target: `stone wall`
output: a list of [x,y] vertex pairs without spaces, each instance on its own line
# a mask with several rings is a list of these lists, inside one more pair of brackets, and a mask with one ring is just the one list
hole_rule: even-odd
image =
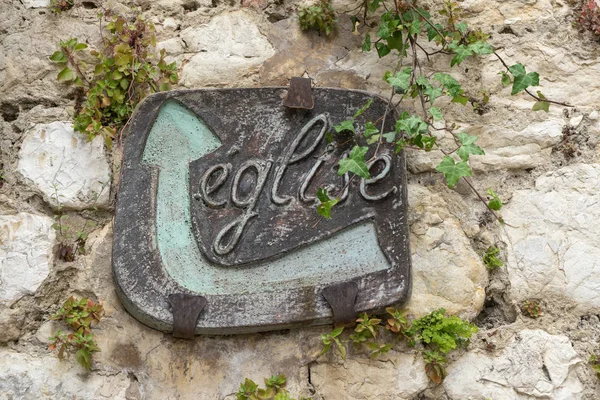
[[[548,114],[531,112],[532,101],[522,96],[510,97],[499,81],[500,63],[492,57],[465,62],[459,70],[467,88],[490,88],[490,110],[483,115],[449,104],[450,116],[480,141],[488,155],[473,157],[477,186],[483,190],[493,186],[507,204],[501,213],[507,223],[503,228],[490,221],[478,200],[463,185],[449,191],[434,170],[439,153],[409,153],[411,242],[414,290],[406,309],[417,317],[440,307],[475,322],[481,329],[467,349],[454,353],[444,383],[437,387],[425,377],[423,361],[412,349],[401,347],[376,360],[352,352],[345,361],[332,354],[320,357],[320,334],[331,328],[325,327],[230,337],[202,337],[184,342],[143,326],[126,313],[116,297],[111,275],[112,215],[121,149],[106,151],[100,139],[88,142],[71,128],[74,92],[55,81],[57,69],[47,60],[60,40],[76,37],[92,46],[100,41],[96,12],[101,0],[75,1],[75,8],[58,16],[48,12],[46,0],[0,0],[0,166],[4,177],[0,189],[0,399],[74,398],[79,399],[231,399],[246,376],[258,382],[275,373],[286,373],[292,395],[328,399],[598,399],[600,382],[586,363],[591,353],[600,350],[600,155],[597,144],[600,134],[600,44],[572,26],[576,14],[567,0],[463,0],[467,19],[492,34],[491,40],[506,59],[539,72],[546,96],[578,105],[567,111],[553,106]],[[286,86],[290,77],[308,74],[317,86],[356,88],[382,94],[386,89],[381,77],[393,62],[359,50],[362,37],[351,34],[351,22],[342,16],[338,34],[331,39],[300,31],[295,13],[298,4],[285,0],[211,0],[141,0],[105,4],[128,16],[136,5],[156,24],[160,47],[182,66],[180,88]],[[103,301],[107,314],[95,329],[102,352],[95,354],[91,372],[87,372],[72,359],[61,362],[48,349],[48,339],[60,326],[47,318],[71,294]],[[87,241],[88,254],[68,263],[55,258],[56,233],[52,227],[58,203],[67,211],[68,226],[93,229]],[[506,265],[489,274],[481,260],[482,251],[498,242]],[[527,298],[540,300],[544,314],[539,320],[525,317],[518,307]],[[359,1],[333,0],[334,7],[342,13],[357,7]],[[572,157],[559,150],[566,139],[576,148]]]

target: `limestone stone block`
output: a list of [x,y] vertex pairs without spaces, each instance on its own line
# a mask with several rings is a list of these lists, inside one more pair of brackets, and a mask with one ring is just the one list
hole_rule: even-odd
[[425,366],[422,358],[415,354],[400,353],[392,351],[387,354],[379,357],[375,360],[368,358],[349,359],[342,363],[319,363],[311,368],[311,380],[318,394],[325,399],[344,399],[365,400],[369,399],[388,400],[394,400],[411,399],[426,388],[429,381],[425,373]]
[[0,302],[9,303],[29,294],[33,294],[49,274],[49,265],[52,258],[52,248],[54,244],[55,232],[52,226],[53,220],[49,217],[27,213],[21,213],[14,215],[0,215]]
[[468,353],[448,366],[448,375],[442,384],[451,400],[498,399],[528,399],[545,398],[559,400],[569,400],[582,398],[583,386],[576,373],[576,365],[581,363],[567,336],[551,335],[542,330],[523,330],[517,334],[512,342],[498,354],[494,355],[475,352]]
[[413,272],[413,288],[411,297],[406,306],[409,314],[419,317],[439,308],[445,308],[448,313],[470,319],[475,318],[483,306],[488,278],[487,270],[482,263],[481,258],[473,249],[461,226],[461,222],[451,215],[444,200],[437,194],[424,187],[415,184],[408,187],[411,224],[411,235],[410,240]]
[[55,207],[60,204],[66,208],[83,209],[95,206],[108,206],[110,185],[109,166],[101,137],[97,137],[91,141],[87,141],[85,137],[74,131],[71,123],[58,121],[47,124],[38,124],[27,133],[23,141],[19,155],[18,170],[34,188],[41,192],[45,200]]
[[[251,14],[245,11],[237,11],[235,12],[222,14],[212,18],[208,24],[188,28],[181,33],[181,37],[186,53],[195,53],[184,66],[181,75],[181,85],[191,88],[196,88],[206,86],[239,86],[239,80],[258,68],[263,62],[274,54],[274,50],[268,40],[259,30]],[[177,48],[171,44],[168,48]],[[177,54],[168,54],[172,56]]]
[[533,189],[515,191],[511,201],[503,210],[503,216],[506,223],[504,234],[508,247],[508,261],[507,265],[511,286],[511,296],[518,301],[522,301],[528,298],[562,299],[567,298],[577,303],[577,310],[583,312],[600,310],[600,210],[597,206],[600,202],[600,164],[575,164],[546,174],[537,179]]

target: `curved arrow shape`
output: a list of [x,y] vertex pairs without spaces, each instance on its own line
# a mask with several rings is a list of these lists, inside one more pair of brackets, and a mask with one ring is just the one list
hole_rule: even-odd
[[222,268],[209,262],[200,251],[194,237],[190,214],[189,163],[215,150],[221,145],[221,141],[198,116],[176,101],[167,100],[161,107],[148,136],[143,154],[142,162],[156,166],[160,169],[156,197],[156,239],[163,266],[171,277],[184,287],[201,294],[231,294],[264,291],[266,282],[270,289],[279,288],[285,289],[318,283],[325,284],[351,279],[357,276],[389,268],[389,263],[378,244],[374,226],[369,222],[355,225],[328,239],[311,245],[272,261],[255,264],[250,267],[232,268]]

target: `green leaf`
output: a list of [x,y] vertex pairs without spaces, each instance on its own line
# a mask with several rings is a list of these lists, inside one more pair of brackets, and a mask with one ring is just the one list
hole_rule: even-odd
[[59,82],[69,82],[74,80],[74,76],[73,72],[70,68],[66,67],[64,69],[59,72],[57,78]]
[[428,111],[435,121],[439,121],[439,120],[443,119],[443,115],[441,111],[438,107],[430,107],[430,108]]
[[420,134],[426,133],[428,130],[428,125],[420,117],[416,116],[411,116],[404,119],[400,119],[396,121],[396,132],[400,133],[405,132],[409,137],[413,137]]
[[451,97],[455,97],[463,93],[462,89],[458,81],[448,74],[442,73],[434,73],[434,79],[436,80],[447,90]]
[[373,101],[373,98],[370,98],[365,105],[356,112],[353,117],[355,119],[362,115],[371,105]]
[[457,95],[452,98],[452,102],[459,103],[463,105],[467,105],[466,104],[469,100],[469,98],[461,95]]
[[66,63],[68,60],[67,56],[61,51],[55,51],[48,59],[56,63]]
[[465,133],[458,133],[457,136],[462,145],[458,150],[457,153],[463,161],[467,161],[470,154],[483,155],[484,152],[478,145],[474,144],[479,138],[476,136],[471,136]]
[[74,50],[77,51],[85,49],[88,47],[86,44],[82,43],[79,43],[75,45]]
[[382,136],[386,139],[386,142],[391,143],[395,141],[396,139],[397,133],[394,131],[390,132],[388,132],[383,134]]
[[509,74],[505,72],[501,72],[502,76],[501,81],[502,85],[505,87],[509,86],[512,82],[512,80]]
[[455,24],[455,29],[456,29],[464,35],[467,32],[468,28],[468,24],[465,22],[461,22],[457,24]]
[[390,50],[388,46],[380,42],[374,44],[378,53],[379,58],[381,58],[385,56],[390,53],[391,50]]
[[440,164],[436,166],[436,170],[444,174],[447,184],[449,188],[453,188],[461,177],[472,176],[472,171],[467,162],[463,161],[456,163],[454,159],[449,156],[445,156],[442,160]]
[[531,86],[539,86],[539,74],[535,72],[526,73],[525,67],[519,63],[508,68],[514,78],[513,86],[512,88],[511,95],[514,95],[522,91]]
[[495,211],[496,211],[500,210],[503,205],[502,201],[500,199],[496,193],[490,188],[487,192],[492,198],[489,202],[488,204],[489,208]]
[[378,8],[380,4],[380,0],[373,0],[373,1],[368,3],[368,12],[370,13],[374,13]]
[[350,131],[354,133],[355,133],[354,120],[345,120],[339,124],[334,126],[335,131],[338,133],[345,131]]
[[434,24],[435,28],[437,28],[437,30],[433,28],[430,24],[427,24],[427,28],[428,38],[429,41],[436,40],[441,40],[441,39],[437,31],[441,32],[442,34],[444,27],[440,24]]
[[369,148],[365,146],[354,146],[349,155],[349,156],[339,161],[338,175],[343,175],[347,172],[351,172],[361,177],[366,179],[370,178],[370,173],[365,160],[365,156]]
[[369,121],[365,124],[364,135],[365,137],[369,137],[378,133],[379,133],[379,129],[370,121]]
[[91,369],[91,356],[88,350],[84,348],[81,348],[76,352],[75,357],[78,362],[87,369]]
[[448,47],[454,51],[455,55],[451,61],[451,67],[457,64],[459,65],[469,56],[473,55],[473,51],[468,47],[464,45],[458,45],[453,42]]
[[398,52],[402,54],[404,51],[404,47],[403,43],[402,32],[400,31],[395,31],[387,40],[387,45],[390,50],[394,49],[398,50]]
[[395,76],[387,78],[387,82],[393,87],[400,90],[403,93],[407,91],[410,87],[409,83],[412,72],[412,69],[407,67],[402,70],[397,72]]
[[546,100],[545,96],[539,91],[537,91],[537,93],[538,97],[542,100],[536,102],[532,108],[533,111],[537,111],[542,110],[549,113],[549,109],[550,103],[543,100]]
[[368,33],[365,37],[365,39],[362,45],[362,51],[365,52],[369,52],[371,49],[371,38],[369,34]]
[[328,195],[327,190],[323,188],[319,188],[317,192],[317,196],[320,202],[317,208],[317,213],[325,218],[330,219],[331,217],[331,208],[339,202],[340,198],[335,198],[331,199]]
[[468,47],[471,50],[476,54],[483,55],[492,54],[493,52],[493,48],[486,42],[482,40],[479,40],[479,41],[469,44]]

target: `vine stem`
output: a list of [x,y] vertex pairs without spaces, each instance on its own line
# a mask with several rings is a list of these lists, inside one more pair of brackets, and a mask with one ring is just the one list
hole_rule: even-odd
[[[543,99],[538,96],[537,96],[532,93],[527,89],[525,89],[525,92],[533,98],[538,101],[550,103],[567,107],[574,107],[574,106],[567,103],[555,101],[548,99]],[[509,73],[510,72],[510,68],[508,65],[497,52],[498,51],[494,50],[493,54],[497,57],[506,69]]]

